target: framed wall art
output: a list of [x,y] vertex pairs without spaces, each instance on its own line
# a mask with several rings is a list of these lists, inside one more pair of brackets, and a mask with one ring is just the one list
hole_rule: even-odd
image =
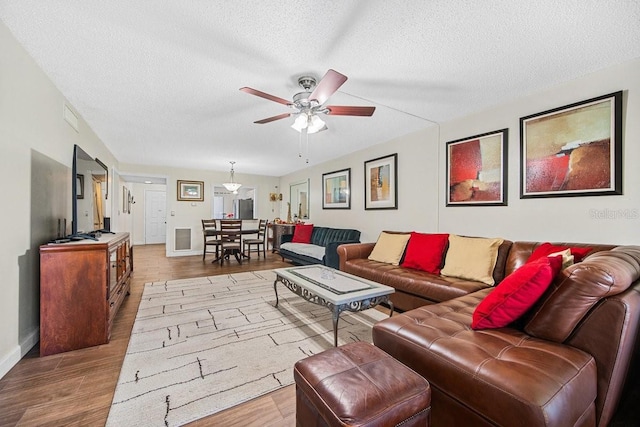
[[365,174],[365,210],[384,209],[398,209],[398,186],[397,153],[390,155],[370,160],[364,162]]
[[621,91],[520,118],[521,148],[521,198],[614,195],[622,195],[622,91]]
[[453,141],[447,142],[447,197],[446,206],[507,206],[507,169],[508,129],[503,129]]
[[204,201],[203,187],[204,189],[204,182],[200,181],[195,181],[177,180],[177,201]]
[[323,209],[350,209],[351,194],[350,193],[350,168],[342,170],[323,174],[323,203],[322,205]]

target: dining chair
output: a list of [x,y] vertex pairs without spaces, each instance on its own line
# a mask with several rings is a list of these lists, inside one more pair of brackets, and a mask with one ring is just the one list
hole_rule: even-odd
[[219,234],[221,246],[221,253],[220,260],[221,265],[225,259],[230,259],[230,255],[234,255],[238,263],[242,264],[242,220],[220,220],[220,227]]
[[256,247],[252,251],[258,252],[258,258],[261,251],[266,259],[266,244],[268,221],[266,220],[259,220],[258,231],[257,238],[243,240],[243,254],[249,259],[251,258],[250,254],[254,245]]
[[216,220],[212,219],[202,219],[202,226],[204,243],[203,256],[202,258],[204,263],[204,261],[207,253],[215,253],[208,251],[208,247],[214,247],[215,249],[216,258],[211,262],[213,263],[217,262],[220,258],[220,246],[221,244],[216,227]]

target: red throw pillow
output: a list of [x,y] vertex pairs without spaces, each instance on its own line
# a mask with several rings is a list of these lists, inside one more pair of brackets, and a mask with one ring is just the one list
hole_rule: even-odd
[[442,262],[444,251],[448,242],[449,234],[428,234],[412,232],[407,247],[403,263],[400,265],[403,267],[421,270],[434,274],[440,274],[440,269]]
[[593,249],[589,247],[580,247],[558,246],[553,245],[550,243],[546,242],[537,247],[530,256],[526,262],[530,262],[549,255],[553,253],[562,251],[570,248],[571,255],[575,256],[574,257],[574,262],[579,262]]
[[291,243],[311,243],[311,239],[313,228],[313,224],[297,224],[295,227],[294,233]]
[[552,282],[562,265],[562,255],[552,257],[542,257],[535,261],[525,264],[508,276],[490,293],[483,299],[473,312],[471,328],[476,329],[499,328],[506,326],[521,316],[535,304]]

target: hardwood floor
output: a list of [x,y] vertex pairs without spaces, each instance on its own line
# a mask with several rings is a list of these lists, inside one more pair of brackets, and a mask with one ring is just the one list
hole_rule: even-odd
[[[166,258],[164,245],[134,246],[134,268],[131,286],[131,295],[127,297],[115,319],[110,344],[40,358],[38,346],[34,347],[15,367],[0,380],[0,426],[101,426],[105,424],[141,296],[144,283],[161,280],[197,277],[243,271],[279,268],[291,265],[282,262],[280,257],[267,252],[267,259],[252,254],[251,260],[245,260],[241,266],[233,259],[223,265],[211,263],[212,255],[204,263],[201,256],[178,257]],[[295,426],[295,387],[291,385],[280,390],[190,424],[197,427],[212,426]]]

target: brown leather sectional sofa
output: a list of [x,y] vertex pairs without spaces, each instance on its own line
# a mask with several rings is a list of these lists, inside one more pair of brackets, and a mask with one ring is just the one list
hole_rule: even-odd
[[[594,248],[584,260],[562,271],[544,295],[524,317],[505,328],[474,330],[470,327],[473,310],[493,288],[480,283],[441,276],[367,260],[374,243],[339,246],[340,270],[395,287],[394,304],[407,311],[375,324],[372,336],[376,345],[426,378],[432,386],[432,425],[461,426],[607,426],[615,412],[637,348],[640,322],[640,246],[595,245],[555,243],[561,245]],[[505,242],[499,251],[494,277],[497,283],[524,264],[539,242]]]

